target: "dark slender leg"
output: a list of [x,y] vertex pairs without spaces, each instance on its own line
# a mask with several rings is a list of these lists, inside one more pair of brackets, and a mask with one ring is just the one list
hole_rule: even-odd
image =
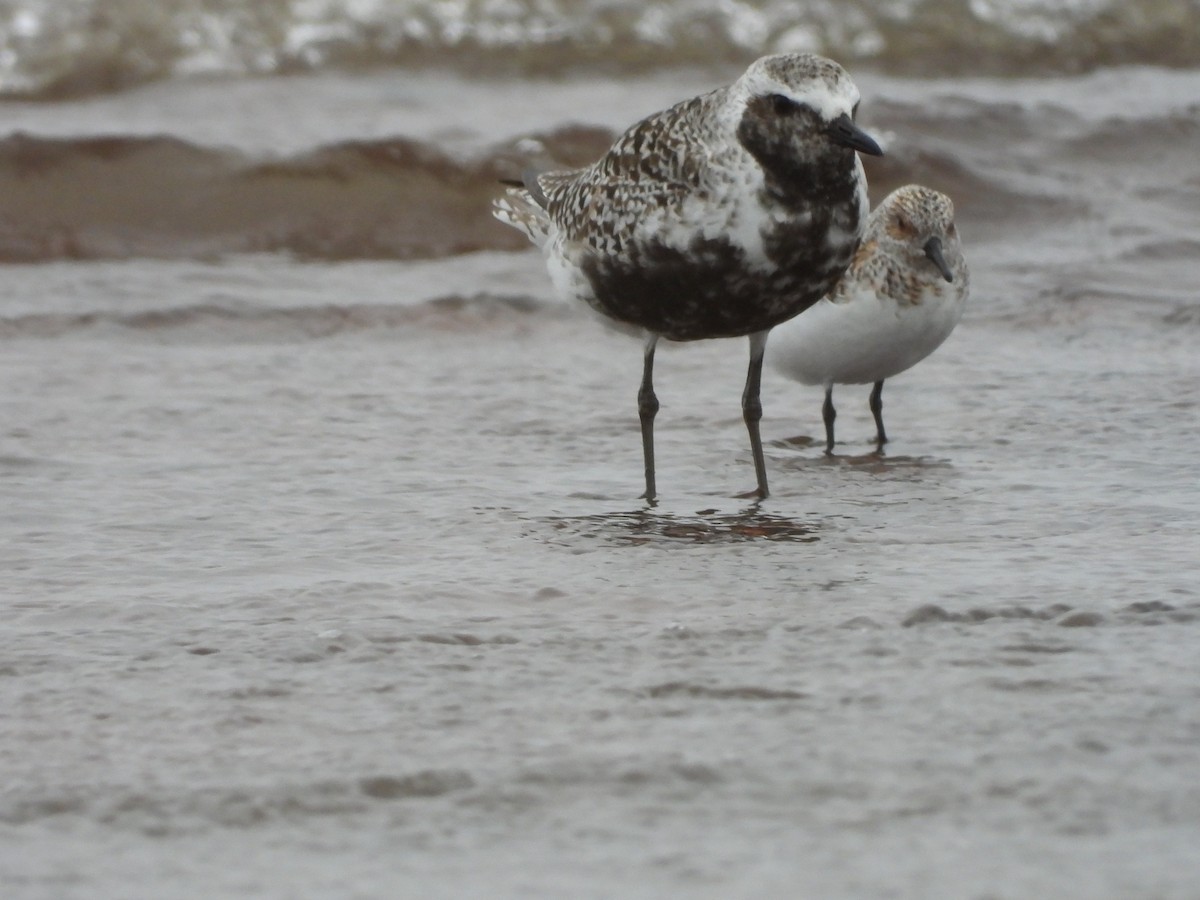
[[658,335],[648,335],[644,347],[644,362],[643,377],[638,394],[638,409],[641,429],[644,457],[646,490],[643,497],[652,502],[656,496],[655,465],[653,427],[654,420],[659,408],[659,402],[654,392],[652,375],[655,351]]
[[882,390],[884,382],[880,381],[875,382],[870,396],[869,405],[874,417],[877,428],[877,452],[882,452],[883,446],[888,440],[886,434],[882,417]]
[[825,399],[822,407],[822,411],[826,434],[826,455],[832,455],[835,441],[834,436],[834,424],[837,414],[832,401],[832,383],[826,387]]
[[742,399],[743,415],[749,434],[757,482],[757,496],[761,499],[765,499],[769,493],[759,425],[762,414],[760,395],[762,366],[768,332],[764,331],[750,335],[750,358],[746,383]]

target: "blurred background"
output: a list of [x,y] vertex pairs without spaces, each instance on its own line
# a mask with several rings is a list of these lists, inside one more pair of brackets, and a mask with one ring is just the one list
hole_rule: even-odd
[[1194,28],[1197,5],[1189,0],[925,0],[783,2],[779,0],[672,0],[647,3],[610,0],[266,0],[252,3],[232,0],[7,0],[0,6],[2,91],[8,98],[59,99],[115,90],[174,76],[274,74],[379,67],[416,68],[433,65],[476,76],[600,72],[610,75],[683,65],[743,64],[767,52],[810,51],[836,57],[849,66],[871,65],[897,74],[1036,74],[1082,72],[1101,66],[1148,63],[1187,67],[1200,60],[1200,37]]
[[[733,77],[747,62],[767,52],[810,50],[835,57],[856,72],[925,79],[1029,79],[1138,66],[1190,69],[1200,63],[1200,4],[1195,0],[852,0],[798,3],[768,0],[453,0],[2,0],[0,9],[0,260],[199,255],[232,251],[284,251],[308,258],[417,258],[485,249],[519,249],[521,236],[492,224],[485,210],[497,178],[517,172],[530,154],[548,155],[567,165],[585,163],[603,151],[615,130],[659,106]],[[1027,87],[1024,93],[1072,108],[1108,83],[1083,80],[1056,91]],[[879,190],[921,173],[893,160],[872,172]],[[943,189],[960,186],[971,156],[955,150]],[[884,128],[913,119],[912,101],[899,120],[880,107],[874,122]],[[1140,84],[1121,95],[1132,104],[1147,94]],[[1167,79],[1156,93],[1184,89]],[[530,131],[540,143],[518,143]],[[964,132],[980,122],[959,120]]]

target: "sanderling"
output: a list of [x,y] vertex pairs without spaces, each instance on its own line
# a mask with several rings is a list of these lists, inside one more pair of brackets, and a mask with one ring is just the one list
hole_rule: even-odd
[[832,400],[833,384],[874,384],[869,403],[877,426],[877,450],[887,441],[882,416],[883,381],[911,367],[934,351],[948,336],[961,318],[969,290],[969,275],[955,223],[951,198],[925,187],[910,184],[891,193],[871,213],[861,245],[845,275],[830,295],[775,330],[770,352],[771,364],[785,375],[804,384],[825,386],[823,413],[826,435],[826,453],[833,453],[835,411]]
[[831,290],[851,261],[865,225],[868,209],[864,171],[855,151],[880,155],[879,145],[853,123],[860,92],[840,65],[816,55],[767,56],[753,63],[736,82],[647,117],[627,130],[598,162],[579,170],[531,173],[496,202],[495,216],[524,232],[544,250],[552,281],[565,297],[581,299],[602,314],[645,335],[643,373],[638,399],[645,465],[646,499],[656,497],[652,422],[659,407],[652,381],[654,351],[660,337],[677,341],[749,336],[750,362],[742,402],[756,472],[758,497],[767,497],[768,487],[759,431],[761,369],[768,330],[810,306]]

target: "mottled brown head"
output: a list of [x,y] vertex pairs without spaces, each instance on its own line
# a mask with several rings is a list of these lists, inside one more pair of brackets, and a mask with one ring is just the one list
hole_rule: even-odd
[[951,199],[943,193],[918,185],[907,185],[892,192],[871,213],[863,244],[875,244],[880,252],[908,261],[914,270],[927,272],[930,277],[941,277],[950,283],[955,279],[955,270],[962,268],[962,252]]
[[871,213],[864,236],[851,267],[830,298],[834,302],[846,302],[862,285],[874,285],[885,295],[902,305],[918,305],[929,291],[952,290],[965,296],[969,288],[969,274],[954,216],[953,202],[945,195],[923,186],[907,185],[887,196]]

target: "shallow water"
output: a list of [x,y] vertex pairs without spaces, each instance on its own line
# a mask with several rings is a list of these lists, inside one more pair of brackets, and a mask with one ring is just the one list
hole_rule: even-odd
[[[479,250],[447,257],[347,238],[330,254],[244,253],[273,228],[314,247],[311,213],[339,207],[299,176],[348,140],[385,148],[399,135],[446,155],[449,189],[485,201],[489,171],[520,162],[522,134],[559,134],[554,150],[579,154],[630,118],[706,86],[703,72],[608,82],[531,82],[500,115],[497,100],[513,87],[442,77],[314,75],[292,81],[174,82],[89,100],[5,108],[34,137],[60,137],[67,181],[23,182],[27,205],[3,215],[4,295],[0,302],[0,558],[5,614],[0,643],[0,870],[6,897],[383,896],[468,897],[1193,897],[1198,878],[1200,711],[1197,422],[1200,165],[1194,153],[1197,73],[1134,68],[1065,79],[923,81],[865,72],[863,119],[889,140],[889,158],[872,172],[873,193],[915,178],[954,195],[974,278],[966,319],[937,354],[886,386],[887,454],[874,454],[866,388],[838,388],[839,455],[821,453],[820,393],[765,374],[763,424],[773,496],[759,504],[735,498],[754,483],[739,405],[747,351],[744,340],[662,347],[657,366],[660,503],[642,502],[636,409],[639,345],[555,300],[536,254],[503,252],[508,235],[467,204]],[[123,136],[173,135],[216,166],[171,169],[182,194],[247,177],[262,197],[266,159],[299,184],[281,221],[231,212],[242,231],[206,245],[180,220],[111,219],[78,200],[50,224],[72,241],[39,244],[38,189],[71,200],[70,180],[123,177],[135,196],[154,167],[122,153],[97,163],[82,139],[120,121]],[[338,155],[325,177],[368,197],[392,164],[347,173]],[[448,213],[438,227],[455,236],[468,228]]]
[[[435,304],[391,325],[340,324],[318,335],[189,320],[146,328],[100,321],[78,334],[6,340],[3,483],[6,593],[2,823],[6,880],[21,896],[253,894],[570,896],[757,895],[970,896],[1188,896],[1196,880],[1198,703],[1194,440],[1195,327],[1100,304],[1058,321],[990,316],[979,302],[949,344],[884,394],[894,443],[876,457],[865,391],[840,390],[843,455],[833,460],[788,438],[819,433],[819,394],[767,378],[771,498],[759,505],[732,498],[753,481],[737,406],[744,352],[741,340],[675,348],[660,360],[660,506],[636,501],[639,462],[633,399],[638,347],[580,314],[487,301]],[[113,299],[151,271],[196,294],[236,281],[249,297],[285,290],[295,303],[357,289],[367,299],[388,283],[377,264],[324,266],[248,257],[211,266],[126,263],[96,267],[90,291]],[[536,274],[536,258],[475,259],[517,285]]]

